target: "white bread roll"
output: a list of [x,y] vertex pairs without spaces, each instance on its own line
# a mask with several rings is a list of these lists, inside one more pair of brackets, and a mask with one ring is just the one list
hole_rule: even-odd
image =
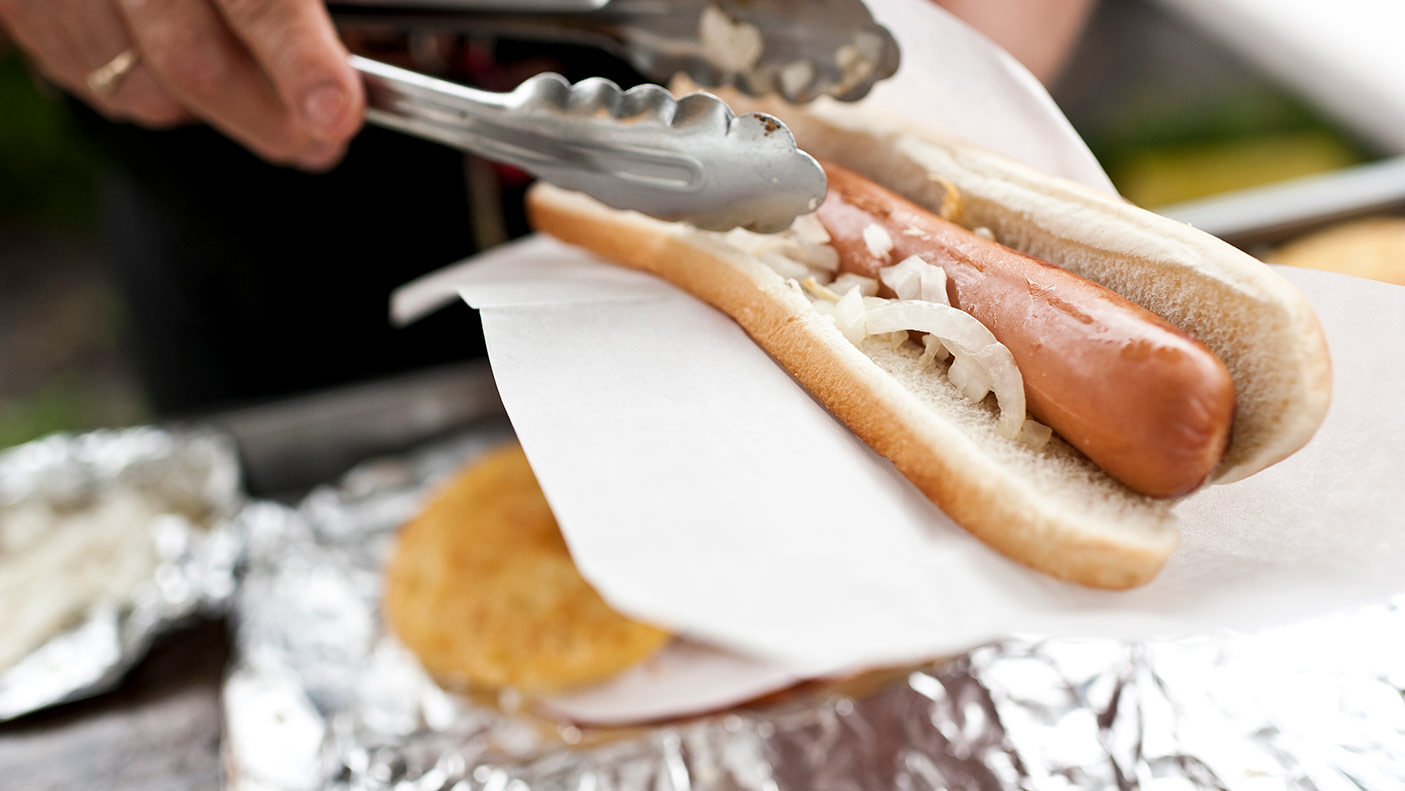
[[[657,274],[729,314],[825,406],[960,525],[1013,560],[1056,577],[1088,586],[1122,589],[1142,584],[1154,577],[1179,542],[1169,501],[1141,497],[1114,481],[1074,449],[1058,439],[1039,449],[996,433],[994,398],[977,405],[965,400],[943,375],[917,369],[915,347],[893,349],[875,337],[856,347],[815,310],[797,285],[719,235],[605,207],[588,198],[541,184],[529,195],[529,211],[536,228],[628,266]],[[934,212],[940,209],[947,183],[959,194],[961,214],[953,219],[969,228],[988,227],[1002,243],[1061,265],[1138,303],[1196,336],[1225,362],[1233,377],[1238,405],[1229,448],[1215,479],[1234,481],[1280,460],[1305,444],[1322,420],[1330,395],[1330,365],[1321,329],[1304,297],[1268,267],[1213,237],[1072,183],[1055,179],[971,146],[876,121],[854,107],[824,104],[802,109],[728,96],[737,111],[764,110],[783,118],[804,150],[867,176]]]

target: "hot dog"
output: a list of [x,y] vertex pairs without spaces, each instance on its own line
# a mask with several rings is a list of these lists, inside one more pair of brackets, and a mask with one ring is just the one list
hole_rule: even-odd
[[[529,214],[537,228],[625,265],[653,272],[727,313],[824,405],[962,527],[1012,559],[1055,577],[1094,587],[1128,588],[1152,579],[1179,543],[1170,499],[1202,481],[1234,481],[1276,462],[1305,444],[1322,420],[1330,396],[1330,365],[1320,327],[1302,295],[1261,263],[1205,234],[957,141],[877,121],[852,108],[825,105],[799,109],[732,96],[733,106],[780,115],[806,151],[872,181],[872,185],[831,168],[832,200],[780,241],[708,232],[605,208],[582,196],[541,185],[528,197]],[[910,264],[946,272],[943,292],[896,300],[867,297],[825,267],[885,277]],[[942,337],[939,346],[958,354],[950,367],[932,363],[933,345],[907,342],[907,317],[973,322],[978,332]],[[1009,429],[1024,421],[1025,403],[1063,437],[1040,447]],[[994,380],[995,398],[972,403],[986,385],[968,388],[955,374],[971,362]],[[777,243],[805,251],[798,271],[775,253]],[[1020,367],[1016,398],[1002,372],[1004,358]],[[987,228],[1004,249],[969,233]]]
[[[1162,498],[1188,493],[1203,484],[1218,464],[1228,443],[1234,404],[1233,382],[1227,369],[1203,344],[1149,311],[1072,273],[984,238],[915,205],[847,169],[826,164],[830,192],[817,213],[838,252],[840,270],[877,279],[882,267],[915,255],[946,270],[950,303],[978,319],[1009,349],[1024,377],[1028,410],[1113,477],[1141,494]],[[865,228],[876,225],[886,230],[893,249],[880,259],[863,240]],[[895,296],[885,285],[879,294]]]

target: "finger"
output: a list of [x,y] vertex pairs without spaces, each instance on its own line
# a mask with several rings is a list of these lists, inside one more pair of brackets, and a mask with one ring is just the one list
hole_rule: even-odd
[[98,94],[88,85],[87,76],[130,46],[130,41],[110,0],[52,0],[43,6],[22,0],[0,0],[0,18],[41,74],[109,118],[134,121],[147,126],[166,127],[189,121],[190,115],[138,65],[120,80],[112,94]]
[[321,0],[213,0],[235,34],[249,49],[289,108],[294,108],[309,134],[326,143],[344,143],[358,130],[364,112],[364,97],[360,80],[348,63],[348,55]]
[[120,0],[119,6],[129,30],[156,80],[195,114],[261,156],[276,163],[319,165],[335,152],[325,151],[297,122],[244,46],[235,38],[213,7],[204,0]]
[[102,100],[104,104],[112,106],[119,117],[149,128],[164,129],[187,124],[195,120],[194,116],[162,87],[143,64],[138,63],[123,79],[111,96]]

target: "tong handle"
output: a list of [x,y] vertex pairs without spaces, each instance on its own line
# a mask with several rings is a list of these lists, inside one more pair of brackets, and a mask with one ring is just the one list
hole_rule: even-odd
[[[546,73],[531,78],[511,93],[492,93],[448,82],[353,55],[352,66],[362,73],[367,90],[367,119],[373,123],[444,144],[545,177],[565,171],[580,171],[603,177],[689,192],[699,191],[699,165],[686,156],[668,156],[666,152],[632,148],[601,137],[601,132],[627,138],[627,128],[611,129],[591,107],[617,88],[606,80],[586,81],[576,91],[561,75]],[[586,110],[573,118],[572,110]]]
[[328,6],[365,7],[383,10],[409,9],[414,10],[435,10],[477,12],[483,11],[525,13],[575,13],[597,11],[607,6],[612,0],[329,0]]
[[621,58],[654,81],[663,82],[682,72],[705,87],[732,86],[755,97],[775,93],[792,102],[805,103],[825,94],[843,101],[858,101],[879,81],[895,74],[901,56],[891,34],[878,23],[861,0],[523,0],[519,4],[506,0],[330,0],[329,7],[339,21],[349,24],[392,21],[433,30],[592,46]]
[[367,120],[378,125],[502,161],[509,161],[510,152],[493,152],[502,133],[491,126],[491,119],[506,108],[505,95],[475,89],[440,80],[359,56],[352,55],[351,64],[362,76],[367,96]]

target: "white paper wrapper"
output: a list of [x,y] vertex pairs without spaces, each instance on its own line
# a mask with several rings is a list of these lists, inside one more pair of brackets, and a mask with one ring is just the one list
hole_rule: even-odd
[[1405,288],[1306,270],[1280,270],[1308,294],[1324,325],[1334,360],[1334,403],[1318,436],[1293,458],[1242,483],[1205,490],[1177,507],[1185,543],[1157,581],[1136,591],[1112,593],[1081,589],[1023,570],[963,532],[813,400],[728,318],[648,275],[625,271],[547,239],[534,239],[495,252],[406,292],[406,302],[422,301],[422,289],[453,287],[481,312],[496,380],[516,428],[584,574],[616,607],[729,648],[789,663],[801,672],[949,654],[1008,634],[1142,638],[1227,627],[1252,628],[1384,598],[1405,585],[1405,516],[1401,509],[1405,437]]
[[553,694],[544,699],[543,707],[547,715],[557,720],[601,726],[614,726],[670,720],[725,709],[792,686],[804,680],[783,666],[725,652],[714,647],[680,638],[654,656],[617,676],[590,687]]
[[879,22],[894,34],[902,53],[902,65],[894,77],[878,83],[863,104],[894,117],[905,118],[925,128],[942,130],[949,135],[969,140],[1050,174],[1065,177],[1112,194],[1116,191],[1101,167],[1039,81],[1010,55],[929,0],[865,0]]

